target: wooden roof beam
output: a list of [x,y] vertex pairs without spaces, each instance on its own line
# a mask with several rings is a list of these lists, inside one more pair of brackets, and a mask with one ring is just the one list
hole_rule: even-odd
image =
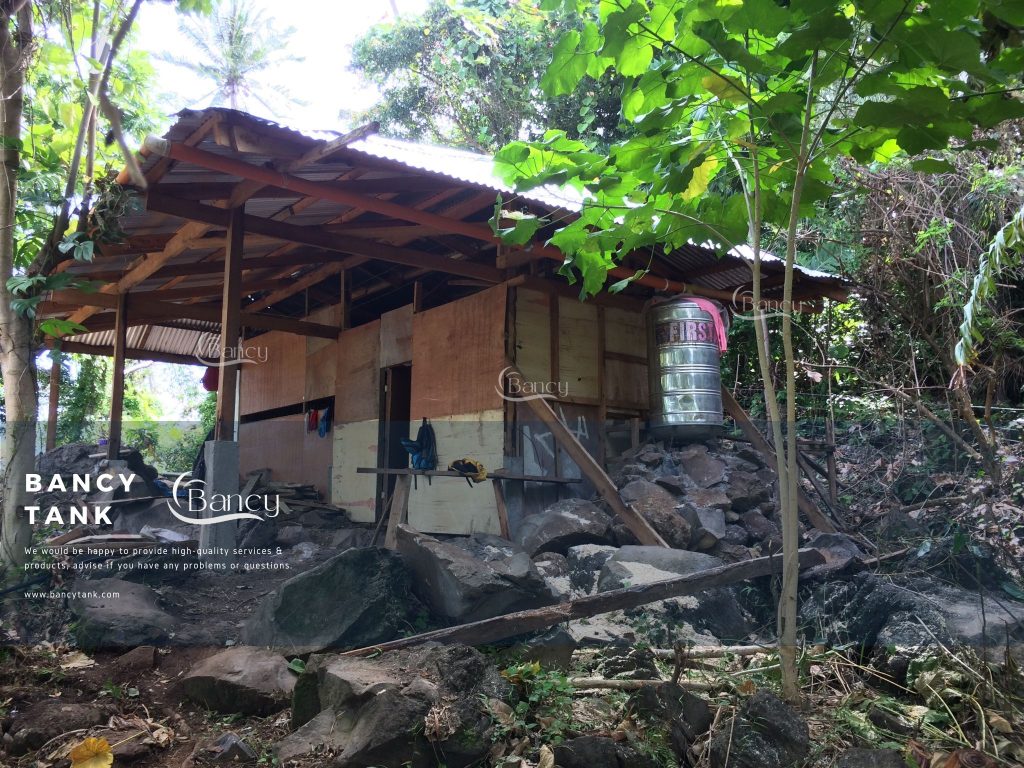
[[[293,190],[307,196],[335,202],[432,227],[449,234],[459,234],[496,245],[500,242],[487,224],[468,222],[414,209],[389,201],[348,192],[331,189],[322,184],[268,168],[258,167],[235,158],[226,157],[163,139],[150,137],[144,142],[149,151],[206,168],[264,184],[273,184]],[[728,292],[645,274],[634,282],[665,292],[688,293],[726,300],[732,299]],[[556,248],[539,244],[524,249],[558,262],[564,262],[564,255]],[[609,271],[609,278],[633,277],[636,271],[625,267],[616,267]]]
[[[329,234],[315,227],[298,226],[283,222],[250,215],[245,215],[245,231],[259,233],[282,240],[366,258],[476,278],[494,283],[501,282],[503,276],[499,270],[486,265],[462,261],[355,237]],[[219,225],[227,216],[227,210],[188,201],[175,200],[152,192],[147,196],[148,208],[199,221]]]

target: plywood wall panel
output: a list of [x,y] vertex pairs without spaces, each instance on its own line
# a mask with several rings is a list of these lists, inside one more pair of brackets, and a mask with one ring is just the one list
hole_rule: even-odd
[[302,402],[305,384],[305,343],[302,337],[280,332],[269,332],[243,343],[245,359],[257,361],[241,365],[241,383],[240,412],[244,415]]
[[551,296],[542,292],[518,287],[515,291],[515,337],[514,360],[528,381],[547,381],[551,375],[550,312]]
[[[410,491],[409,508],[409,524],[426,533],[467,534],[478,532],[498,534],[499,530],[495,497],[489,480],[470,487],[463,479],[449,478],[435,478],[428,484],[425,478],[417,478],[416,488]],[[464,457],[474,458],[490,470],[502,468],[504,459],[504,411],[495,409],[477,413],[431,419],[437,438],[439,468],[446,468],[451,461]]]
[[366,523],[376,521],[376,506],[375,501],[377,476],[372,474],[362,474],[355,471],[360,467],[373,467],[377,465],[378,442],[378,419],[335,425],[333,446],[334,450],[331,501],[345,508],[353,521]]
[[598,379],[600,368],[600,359],[597,305],[565,297],[559,297],[559,361],[558,380],[567,386],[570,398],[597,399],[600,395]]
[[499,285],[468,297],[413,315],[412,368],[412,417],[415,422],[422,417],[435,418],[499,408],[503,402],[496,386],[505,363],[505,337],[506,287]]
[[332,435],[322,438],[316,433],[306,433],[304,418],[299,414],[239,425],[240,470],[242,475],[257,469],[270,468],[272,479],[277,481],[313,484],[326,498],[330,485],[330,468],[332,461]]
[[647,342],[643,317],[640,313],[609,307],[604,309],[605,319],[605,339],[606,351],[616,353],[645,357]]
[[412,358],[412,329],[413,307],[411,304],[381,315],[380,321],[380,367],[384,368],[410,362]]
[[335,421],[342,423],[362,421],[379,418],[379,341],[380,321],[375,321],[342,332],[337,343],[337,365],[335,383]]

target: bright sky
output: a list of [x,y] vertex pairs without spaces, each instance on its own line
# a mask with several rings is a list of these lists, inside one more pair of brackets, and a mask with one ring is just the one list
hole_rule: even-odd
[[[267,0],[254,0],[255,5],[263,10],[265,19],[282,28],[295,28],[286,51],[304,61],[281,64],[267,79],[286,88],[306,105],[287,108],[288,114],[267,114],[265,109],[252,105],[250,111],[300,130],[344,130],[347,126],[338,113],[359,111],[373,105],[376,92],[348,70],[352,43],[373,24],[392,20],[392,0],[292,0],[284,4]],[[137,20],[135,46],[153,53],[167,52],[180,57],[187,54],[192,45],[179,32],[179,16],[171,4],[145,2]],[[184,68],[154,59],[158,74],[157,80],[165,96],[162,100],[170,113],[182,108],[201,108],[209,105],[209,101],[194,101],[210,91],[210,86]],[[393,0],[401,14],[417,15],[427,7],[427,0]]]

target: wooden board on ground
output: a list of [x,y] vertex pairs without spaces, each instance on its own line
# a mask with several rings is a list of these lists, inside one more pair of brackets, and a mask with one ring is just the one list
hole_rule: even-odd
[[[460,643],[479,646],[529,632],[540,630],[571,620],[582,619],[618,610],[626,610],[670,598],[697,593],[712,588],[780,572],[782,567],[782,557],[766,556],[727,565],[654,583],[608,591],[551,606],[517,612],[479,621],[425,633],[343,653],[347,656],[364,656],[411,647],[429,642]],[[822,564],[825,559],[817,549],[802,549],[799,554],[801,568]]]
[[408,505],[412,476],[406,475],[397,477],[388,512],[388,524],[385,539],[385,547],[393,550],[397,548],[397,531],[399,525],[407,523],[408,517]]

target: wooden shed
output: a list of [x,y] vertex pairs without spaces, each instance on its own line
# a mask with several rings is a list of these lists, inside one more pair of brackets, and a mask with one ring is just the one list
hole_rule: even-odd
[[[473,486],[458,477],[419,478],[408,500],[409,522],[420,531],[441,533],[500,532],[510,520],[560,496],[593,491],[578,462],[529,403],[510,396],[510,381],[548,387],[546,403],[596,462],[627,445],[648,409],[644,304],[654,295],[694,293],[726,301],[749,288],[752,262],[742,253],[721,254],[693,245],[654,259],[646,275],[621,293],[582,300],[556,271],[562,257],[543,240],[516,249],[497,243],[488,224],[498,194],[512,194],[494,175],[488,156],[380,137],[371,125],[344,135],[308,136],[233,110],[184,111],[163,139],[148,140],[140,161],[144,180],[122,173],[118,181],[139,200],[120,220],[123,237],[100,246],[93,263],[65,261],[57,268],[103,284],[99,292],[57,291],[41,308],[42,314],[70,319],[87,329],[60,341],[63,350],[113,355],[122,368],[125,357],[185,363],[221,362],[218,437],[239,441],[242,471],[270,467],[276,480],[312,483],[359,522],[377,520],[398,476],[385,471],[407,467],[408,455],[399,443],[428,418],[436,433],[440,466],[466,455],[511,479]],[[558,190],[542,189],[512,198],[515,206],[558,219],[574,215],[580,200]],[[823,297],[844,298],[847,288],[834,276],[800,269],[794,296],[812,309]],[[766,297],[780,295],[782,264],[768,256],[763,266]],[[613,278],[634,273],[636,266],[626,265]]]

